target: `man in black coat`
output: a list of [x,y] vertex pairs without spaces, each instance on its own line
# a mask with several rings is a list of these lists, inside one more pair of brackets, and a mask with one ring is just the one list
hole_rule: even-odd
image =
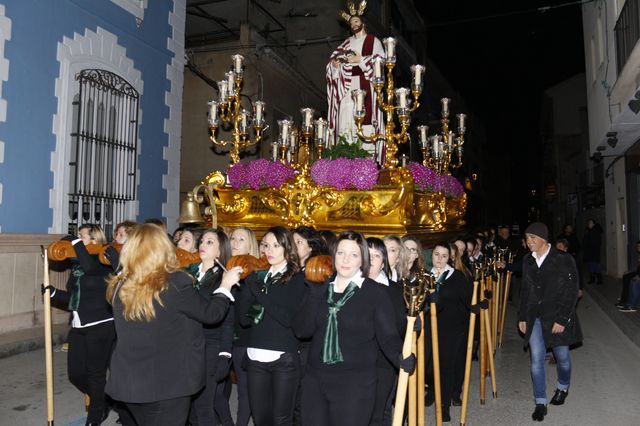
[[581,341],[582,337],[576,314],[575,308],[578,297],[578,277],[574,258],[569,254],[558,251],[548,243],[548,229],[543,223],[537,222],[530,225],[525,231],[526,243],[531,251],[523,260],[523,271],[521,297],[518,315],[518,326],[528,344],[531,357],[531,373],[536,407],[532,415],[533,420],[542,421],[547,413],[546,382],[544,364],[546,350],[549,346],[555,355],[558,376],[556,392],[550,402],[553,405],[562,405],[567,397],[571,375],[571,366],[569,347]]

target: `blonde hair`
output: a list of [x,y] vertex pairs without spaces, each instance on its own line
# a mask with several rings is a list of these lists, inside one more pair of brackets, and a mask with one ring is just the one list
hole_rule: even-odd
[[384,243],[390,242],[394,242],[398,244],[400,248],[399,253],[398,260],[395,266],[391,268],[396,270],[396,272],[399,280],[408,276],[409,271],[407,270],[408,256],[408,250],[404,246],[402,239],[397,235],[392,234],[384,236],[383,240]]
[[91,224],[84,224],[79,227],[78,232],[84,229],[88,229],[90,239],[96,242],[96,244],[107,244],[107,239],[105,233],[99,225]]
[[250,229],[244,226],[240,226],[233,229],[233,233],[227,235],[231,238],[232,234],[237,230],[242,230],[246,232],[249,238],[248,244],[249,244],[249,254],[257,258],[261,257],[260,256],[259,249],[259,245],[256,238],[255,233]]
[[168,287],[168,277],[170,273],[180,270],[180,266],[176,256],[175,247],[163,229],[153,224],[142,224],[135,228],[121,251],[120,260],[121,271],[116,275],[112,276],[108,279],[107,300],[111,303],[117,295],[122,303],[124,319],[128,321],[149,321],[155,318],[154,300],[163,307],[160,295]]

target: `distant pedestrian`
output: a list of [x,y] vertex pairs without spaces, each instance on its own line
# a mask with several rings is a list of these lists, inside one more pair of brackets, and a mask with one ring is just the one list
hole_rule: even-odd
[[590,218],[587,222],[585,234],[583,238],[583,260],[587,267],[590,275],[589,284],[602,284],[601,259],[601,253],[602,235],[603,231],[601,226]]
[[536,407],[531,417],[535,421],[543,421],[547,413],[546,381],[544,362],[547,348],[551,348],[557,361],[557,385],[555,393],[550,402],[553,405],[562,405],[567,397],[571,378],[571,364],[569,350],[570,345],[580,342],[582,338],[576,314],[575,308],[578,297],[578,282],[575,261],[571,255],[559,251],[548,243],[548,229],[543,223],[537,222],[530,225],[525,232],[526,242],[532,253],[525,256],[523,260],[523,273],[521,295],[518,317],[518,326],[528,344],[531,358],[530,366]]

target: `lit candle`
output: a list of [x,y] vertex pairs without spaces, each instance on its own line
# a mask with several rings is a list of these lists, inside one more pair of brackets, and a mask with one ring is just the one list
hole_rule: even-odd
[[298,135],[296,130],[290,131],[289,142],[292,149],[295,149],[297,145],[297,139]]
[[383,66],[385,59],[381,57],[377,57],[373,60],[374,78],[374,82],[382,82],[383,78]]
[[449,131],[447,139],[447,144],[449,148],[450,151],[454,143],[454,135],[452,131]]
[[218,113],[218,102],[214,101],[210,101],[209,103],[208,101],[209,113],[209,117],[208,121],[209,125],[213,126],[217,126],[219,124]]
[[428,146],[428,126],[424,125],[421,125],[417,127],[417,128],[419,132],[419,140],[422,147],[423,148],[427,148]]
[[442,116],[444,117],[448,117],[449,113],[449,105],[450,99],[448,98],[443,98],[441,99],[442,109]]
[[432,147],[433,154],[435,158],[439,158],[439,136],[437,135],[435,135],[431,137]]
[[219,100],[221,104],[227,102],[228,86],[228,81],[226,80],[222,80],[217,82],[219,93]]
[[274,161],[274,162],[278,160],[278,144],[274,142],[275,143],[271,143],[271,153],[272,161]]
[[264,111],[266,104],[264,101],[255,101],[253,107],[254,105],[254,113],[255,125],[260,126],[264,125],[264,116],[263,118]]
[[291,121],[284,119],[286,120],[279,120],[278,123],[280,127],[280,142],[282,145],[286,145],[288,143],[290,126],[291,125]]
[[244,58],[241,54],[236,54],[232,56],[233,66],[234,64],[234,70],[236,74],[241,75],[243,72],[243,64]]
[[397,98],[397,107],[401,109],[407,108],[408,104],[407,99],[407,97],[409,93],[409,89],[405,88],[399,88],[395,90],[395,94]]
[[414,65],[410,67],[412,74],[413,86],[417,88],[421,88],[423,83],[422,80],[423,74],[426,68],[422,65]]
[[396,39],[392,37],[388,37],[383,40],[386,56],[386,62],[389,63],[395,63],[396,59],[395,54]]
[[458,124],[458,128],[460,133],[464,133],[466,129],[465,124],[466,116],[467,115],[463,113],[459,113],[458,115],[457,113]]
[[235,74],[233,71],[229,71],[225,73],[225,75],[227,83],[228,96],[230,97],[234,97],[235,95]]
[[364,101],[366,92],[361,89],[356,89],[351,91],[353,100],[355,104],[355,108],[354,115],[359,117],[364,115]]
[[325,139],[325,132],[326,122],[327,121],[322,118],[320,118],[315,121],[315,138],[317,142],[323,143]]
[[327,133],[326,131],[325,146],[327,149],[331,147],[333,143],[334,138],[333,137],[333,131],[332,129],[328,129]]
[[240,114],[240,129],[241,133],[247,133],[248,131],[248,127],[250,118],[250,114],[247,110],[243,109]]
[[307,132],[311,131],[312,125],[313,115],[315,111],[311,108],[303,108],[300,110],[302,116],[303,130]]

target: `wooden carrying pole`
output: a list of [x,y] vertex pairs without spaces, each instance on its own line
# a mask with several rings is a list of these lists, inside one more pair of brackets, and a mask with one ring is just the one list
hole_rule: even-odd
[[[407,418],[408,426],[417,426],[417,368],[409,375],[408,392],[408,413]],[[417,333],[413,331],[412,336],[412,353],[417,353]]]
[[500,335],[499,346],[502,347],[504,334],[504,328],[506,316],[508,300],[509,293],[512,276],[512,272],[507,270],[506,277],[505,290],[503,296],[503,303],[501,316],[500,323]]
[[[469,330],[468,334],[466,358],[465,365],[465,372],[463,385],[462,404],[461,410],[460,425],[464,426],[466,421],[470,379],[471,368],[474,336],[475,328],[476,314],[472,312],[470,314]],[[477,303],[477,295],[478,281],[473,281],[473,292],[471,304],[474,305]]]
[[[405,404],[406,400],[409,375],[406,371],[400,369],[396,394],[392,425],[395,426],[402,426]],[[417,317],[407,316],[407,326],[403,345],[402,354],[403,358],[409,357],[411,354],[414,331],[413,331],[416,318]]]
[[[502,274],[498,274],[494,281],[492,301],[494,306],[492,320],[492,341],[497,343],[499,320],[501,305],[500,301],[501,291],[500,286],[502,282],[501,277]],[[491,353],[495,353],[496,349],[494,345],[494,351]]]
[[435,303],[431,302],[430,305],[430,321],[431,325],[432,347],[433,370],[434,382],[435,407],[436,413],[436,426],[442,426],[442,407],[441,386],[440,373],[439,350],[438,328],[437,319],[437,308]]
[[[480,397],[480,404],[485,405],[486,367],[486,330],[485,325],[486,321],[485,316],[481,312],[480,316],[479,333],[479,359],[480,381],[479,385]],[[479,297],[480,301],[485,299],[484,295],[485,285],[483,276],[480,283]]]
[[425,331],[426,331],[424,319],[424,311],[421,311],[419,315],[423,329],[418,338],[417,349],[417,367],[416,371],[417,377],[417,410],[418,415],[417,424],[419,426],[425,426],[425,403],[424,405],[425,397],[425,359],[424,355],[425,341]]
[[46,287],[50,286],[47,250],[44,250],[44,266],[43,283],[45,290],[43,297],[44,313],[44,329],[45,351],[46,392],[47,406],[47,426],[53,426],[54,422],[54,401],[53,396],[54,392],[53,383],[53,366],[52,335],[50,290]]
[[486,342],[488,353],[489,368],[491,380],[493,395],[494,398],[497,398],[497,388],[495,370],[493,352],[493,346],[491,338],[490,327],[487,310],[482,310],[481,315],[485,317],[486,338]]

